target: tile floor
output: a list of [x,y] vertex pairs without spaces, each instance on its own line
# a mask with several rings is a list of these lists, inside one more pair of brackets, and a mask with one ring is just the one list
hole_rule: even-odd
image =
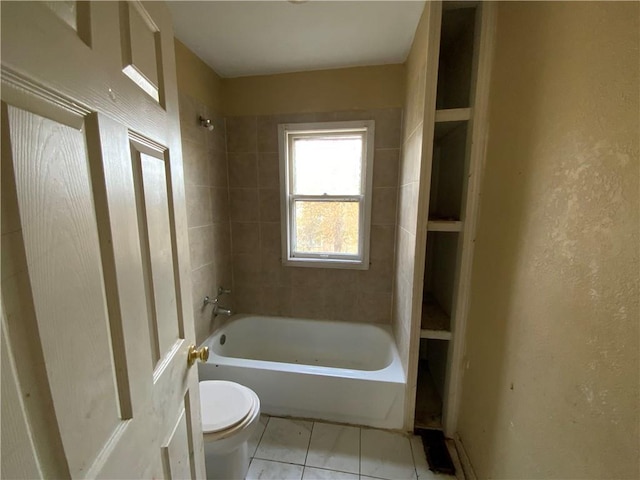
[[271,417],[262,414],[259,427],[249,442],[249,452],[252,459],[246,479],[309,480],[374,480],[378,479],[393,480],[455,480],[455,477],[433,473],[429,470],[420,438],[389,431],[285,418]]

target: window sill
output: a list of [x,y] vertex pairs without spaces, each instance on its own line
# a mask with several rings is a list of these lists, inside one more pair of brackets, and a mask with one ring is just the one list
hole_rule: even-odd
[[283,259],[282,263],[284,266],[295,267],[323,268],[340,269],[363,270],[369,270],[369,261],[364,262],[359,260],[348,260],[326,259],[321,259],[307,258],[303,259],[297,258]]

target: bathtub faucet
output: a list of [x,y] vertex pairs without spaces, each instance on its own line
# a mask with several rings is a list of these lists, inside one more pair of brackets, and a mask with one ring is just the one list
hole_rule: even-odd
[[212,314],[215,316],[222,315],[229,316],[233,315],[231,309],[223,307],[218,304],[217,297],[214,302],[214,305]]
[[223,307],[219,305],[219,299],[217,296],[215,299],[211,300],[209,296],[206,296],[203,302],[204,306],[209,305],[209,304],[213,305],[213,309],[212,314],[214,317],[220,315],[231,316],[232,312],[230,308]]

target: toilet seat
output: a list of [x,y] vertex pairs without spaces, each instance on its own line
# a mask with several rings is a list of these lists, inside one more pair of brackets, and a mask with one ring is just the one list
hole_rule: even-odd
[[254,417],[254,413],[259,406],[259,400],[256,394],[248,388],[233,382],[216,380],[200,382],[201,413],[203,434],[207,437],[227,437],[236,431],[245,427]]

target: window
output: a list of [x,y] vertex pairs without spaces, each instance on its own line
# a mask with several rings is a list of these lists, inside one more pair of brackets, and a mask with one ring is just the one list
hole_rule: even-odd
[[367,269],[369,264],[369,242],[373,156],[374,121],[356,121],[307,124],[284,124],[279,126],[282,220],[283,263],[287,265]]

